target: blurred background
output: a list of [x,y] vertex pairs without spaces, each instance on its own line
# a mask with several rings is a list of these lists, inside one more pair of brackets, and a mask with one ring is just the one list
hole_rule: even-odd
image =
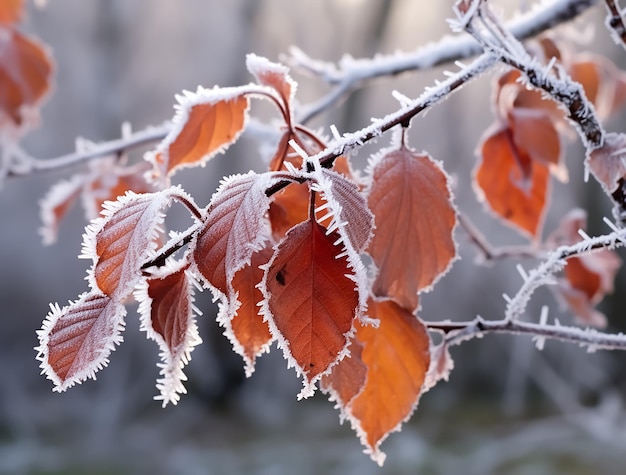
[[[0,474],[401,474],[574,474],[623,474],[626,461],[626,357],[621,353],[589,353],[576,346],[549,341],[540,353],[527,337],[489,336],[452,349],[455,366],[450,382],[440,384],[421,398],[419,408],[400,433],[393,434],[381,447],[389,455],[382,469],[364,455],[357,438],[322,394],[297,403],[300,383],[277,350],[261,358],[252,377],[245,379],[241,358],[232,352],[215,321],[216,310],[208,292],[199,295],[201,344],[186,369],[188,393],[177,406],[162,407],[154,400],[158,350],[139,330],[136,308],[130,305],[123,344],[112,354],[110,365],[91,380],[62,394],[53,393],[51,383],[40,375],[33,347],[50,302],[65,303],[87,289],[84,277],[88,262],[78,259],[85,220],[81,208],[74,209],[61,227],[58,243],[49,248],[41,245],[38,202],[54,182],[69,175],[66,171],[8,180],[0,191],[0,452]],[[251,78],[245,69],[245,54],[252,52],[278,62],[293,44],[314,58],[337,62],[345,53],[357,57],[413,50],[448,33],[445,19],[451,17],[452,0],[433,2],[402,0],[233,0],[226,2],[203,0],[50,0],[43,9],[31,4],[21,28],[48,43],[56,60],[55,90],[43,108],[41,126],[24,138],[24,149],[37,158],[53,157],[72,152],[77,135],[97,142],[117,138],[125,121],[138,130],[173,117],[174,93],[202,86],[246,84]],[[479,137],[493,120],[488,102],[493,74],[487,74],[413,122],[410,141],[414,148],[427,150],[454,177],[458,210],[468,215],[494,245],[523,244],[523,240],[485,212],[473,193],[470,176]],[[502,293],[513,295],[522,283],[512,259],[477,267],[477,253],[460,229],[456,231],[462,257],[447,276],[422,300],[421,318],[467,320],[479,314],[488,319],[502,319],[505,303]],[[327,134],[332,123],[342,132],[355,130],[395,109],[392,89],[414,98],[443,74],[444,67],[373,82],[309,124]],[[583,184],[582,147],[574,139],[567,150],[570,185],[556,184],[545,226],[547,234],[573,206],[589,210],[589,234],[605,233],[602,216],[610,216],[610,205],[596,183]],[[264,168],[258,137],[247,133],[236,145],[203,168],[180,172],[174,179],[206,206],[222,175]],[[599,5],[571,26],[583,39],[595,31],[594,41],[584,48],[607,55],[621,67],[626,66],[626,52],[612,43],[602,24],[605,12]],[[601,303],[612,332],[626,331],[624,290],[626,283],[623,272],[618,275],[615,294]],[[292,72],[299,84],[297,100],[306,105],[330,90],[319,79]],[[526,318],[536,321],[542,304],[551,306],[551,316],[572,324],[548,289],[541,289],[532,300]],[[371,152],[389,143],[385,136],[373,147],[366,147],[353,157],[354,167],[363,169]],[[626,115],[620,114],[607,123],[608,130],[624,130]],[[523,9],[534,2],[501,0],[502,8]],[[252,114],[268,112],[253,102]],[[529,269],[538,263],[531,260],[523,263]]]

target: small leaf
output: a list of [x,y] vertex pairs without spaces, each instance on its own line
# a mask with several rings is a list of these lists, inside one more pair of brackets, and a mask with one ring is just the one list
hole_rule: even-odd
[[163,177],[172,175],[180,168],[203,165],[217,154],[224,151],[239,138],[246,125],[249,102],[246,94],[251,92],[250,88],[220,88],[206,89],[199,87],[196,93],[186,91],[184,95],[177,97],[179,103],[176,115],[173,120],[173,128],[157,149],[156,153],[148,156]]
[[261,249],[270,236],[265,216],[271,200],[264,191],[272,185],[275,175],[271,173],[258,174],[251,172],[244,175],[234,175],[225,180],[213,196],[207,211],[203,227],[197,237],[193,254],[198,270],[207,281],[224,295],[232,295],[229,287],[235,273],[249,263],[253,252]]
[[510,225],[534,237],[540,236],[543,217],[547,206],[549,183],[549,174],[548,167],[540,162],[532,160],[524,149],[518,148],[513,141],[510,129],[492,129],[488,131],[479,148],[482,159],[475,172],[475,186],[480,199],[486,201],[492,211]]
[[73,176],[68,180],[60,181],[54,185],[40,202],[40,211],[41,219],[43,224],[40,230],[43,240],[43,245],[48,245],[52,244],[56,241],[59,225],[62,220],[81,194],[84,185],[85,175],[78,174]]
[[10,127],[19,129],[36,123],[37,116],[36,112],[41,102],[50,90],[53,65],[47,49],[38,42],[25,36],[13,29],[0,26],[0,127]]
[[258,82],[263,85],[268,86],[275,90],[280,96],[286,108],[291,109],[293,98],[297,86],[295,82],[289,75],[289,68],[281,64],[271,62],[265,58],[254,54],[248,54],[246,58],[246,65],[249,72],[254,75]]
[[[154,250],[155,244],[164,217],[162,211],[176,195],[185,195],[180,188],[175,187],[156,193],[137,194],[129,192],[114,202],[107,202],[102,217],[94,221],[88,228],[84,238],[83,251],[80,257],[93,259],[94,263],[89,279],[91,289],[99,289],[107,295],[120,300],[128,296],[141,277],[140,267]],[[190,197],[186,197],[189,201],[193,201]]]
[[413,310],[417,308],[417,292],[430,288],[449,268],[456,256],[456,248],[453,238],[453,230],[456,223],[456,217],[448,184],[448,178],[440,165],[427,155],[416,153],[404,147],[383,154],[370,164],[372,183],[369,191],[368,204],[375,217],[375,230],[368,249],[379,271],[372,289],[377,296],[389,296],[405,307]]
[[252,255],[251,262],[234,274],[232,282],[233,288],[237,295],[238,306],[234,315],[230,318],[219,318],[220,322],[224,322],[226,329],[225,334],[231,341],[235,351],[244,358],[246,375],[250,376],[254,370],[256,357],[269,350],[272,337],[268,324],[264,321],[260,311],[260,304],[264,296],[258,287],[263,278],[264,272],[260,266],[264,266],[269,261],[273,254],[273,249],[267,246]]
[[179,394],[186,392],[182,382],[187,379],[182,370],[190,359],[190,354],[194,347],[201,342],[195,320],[193,300],[193,279],[188,272],[189,264],[179,265],[173,268],[160,271],[159,275],[146,279],[143,286],[134,293],[140,305],[139,309],[142,316],[142,330],[146,331],[149,338],[157,342],[161,351],[160,356],[162,361],[160,374],[162,378],[157,381],[157,388],[160,393],[155,399],[163,401],[163,408],[169,402],[176,404],[180,398]]
[[304,387],[301,397],[312,396],[315,382],[345,354],[353,327],[354,318],[361,313],[360,295],[355,282],[354,265],[341,245],[342,237],[338,232],[327,233],[327,229],[310,219],[291,229],[285,238],[276,248],[275,254],[268,264],[264,279],[261,287],[265,294],[263,313],[269,322],[272,332],[278,341],[290,366],[295,366],[298,374],[304,376]]
[[361,358],[367,369],[367,376],[365,385],[358,395],[352,399],[346,411],[353,427],[357,432],[363,445],[367,447],[366,452],[381,466],[386,456],[380,449],[380,445],[391,432],[399,431],[403,422],[409,419],[416,408],[423,389],[430,363],[430,339],[426,328],[417,317],[391,300],[380,300],[370,299],[368,306],[369,316],[380,321],[379,327],[356,324],[356,338],[364,345]]
[[38,331],[40,345],[37,349],[42,370],[55,385],[54,390],[60,392],[89,378],[95,379],[95,373],[108,364],[108,358],[115,345],[122,341],[121,333],[124,328],[125,307],[117,301],[99,293],[92,292],[83,295],[76,301],[61,309],[58,305],[51,305],[51,310],[47,316],[42,329]]
[[602,146],[593,150],[588,154],[585,162],[588,168],[609,195],[613,194],[618,188],[620,182],[626,175],[626,134],[619,133],[606,133]]

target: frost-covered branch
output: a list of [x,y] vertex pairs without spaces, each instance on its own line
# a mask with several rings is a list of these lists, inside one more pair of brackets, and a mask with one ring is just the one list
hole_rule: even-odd
[[46,172],[73,167],[96,158],[121,154],[133,149],[162,140],[171,129],[171,123],[167,122],[157,127],[152,126],[137,132],[123,133],[121,138],[88,146],[66,155],[47,159],[42,159],[25,156],[15,157],[18,163],[7,171],[7,177],[23,176],[41,172]]
[[[476,56],[481,52],[480,46],[466,36],[446,36],[436,42],[420,48],[413,52],[389,55],[378,55],[373,58],[357,59],[346,56],[337,65],[312,59],[300,50],[295,48],[291,50],[291,62],[302,69],[320,77],[325,81],[336,86],[327,95],[300,111],[299,120],[304,123],[333,104],[344,95],[357,88],[365,82],[379,78],[397,75],[407,72],[426,69]],[[557,0],[550,2],[542,2],[528,12],[507,23],[504,27],[520,40],[530,38],[558,25],[572,20],[599,2],[599,0]]]
[[621,45],[626,49],[626,27],[623,20],[618,2],[618,0],[605,0],[605,4],[608,11],[605,23],[607,27],[611,32],[613,38],[617,45]]
[[487,2],[478,1],[473,3],[477,8],[468,8],[466,12],[458,12],[459,20],[456,25],[471,34],[484,49],[500,56],[503,62],[521,71],[529,84],[544,91],[553,99],[560,103],[565,109],[568,118],[576,128],[587,150],[591,151],[603,146],[605,133],[592,105],[586,96],[583,87],[578,83],[572,80],[568,73],[562,68],[555,66],[558,70],[556,75],[551,72],[553,65],[543,66],[530,56],[523,46],[500,22],[490,9]]

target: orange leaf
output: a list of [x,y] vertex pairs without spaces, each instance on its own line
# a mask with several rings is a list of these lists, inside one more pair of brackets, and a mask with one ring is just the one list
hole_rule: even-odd
[[286,108],[290,109],[296,87],[296,83],[289,75],[289,68],[281,64],[271,62],[265,58],[252,54],[248,54],[246,58],[246,65],[249,72],[254,75],[258,82],[263,85],[268,86],[275,90],[279,94],[282,99],[283,103]]
[[34,113],[42,100],[51,87],[52,61],[45,47],[33,40],[12,29],[0,26],[1,47],[0,52],[0,127],[11,126],[18,128],[22,126],[30,125],[36,117]]
[[80,195],[84,185],[85,177],[79,174],[72,177],[68,180],[59,182],[54,185],[40,202],[40,211],[41,219],[43,224],[40,230],[43,240],[44,245],[49,245],[56,242],[59,225],[62,220]]
[[[547,166],[530,158],[525,150],[517,147],[513,141],[510,129],[495,129],[491,128],[487,133],[480,147],[482,158],[475,172],[475,186],[480,197],[487,202],[490,208],[507,223],[536,238],[540,234],[543,216],[546,208],[549,183],[549,172]],[[526,177],[520,164],[524,164],[528,171]]]
[[380,300],[370,299],[368,303],[368,315],[381,321],[378,328],[357,323],[356,338],[363,344],[362,361],[367,367],[367,376],[365,385],[359,394],[353,398],[347,408],[347,414],[352,424],[373,460],[382,465],[385,455],[380,449],[380,445],[389,433],[400,430],[401,424],[409,419],[416,407],[423,389],[430,362],[430,339],[426,328],[417,317],[391,300]]
[[263,299],[263,295],[257,285],[262,281],[264,272],[259,266],[265,265],[271,258],[273,251],[272,247],[267,246],[252,255],[250,263],[234,274],[232,282],[233,289],[237,294],[237,299],[240,304],[231,320],[225,318],[226,326],[225,334],[231,341],[236,352],[242,355],[246,365],[245,369],[248,377],[253,373],[256,358],[269,349],[272,338],[268,324],[263,320],[259,305]]
[[0,4],[0,23],[5,24],[13,24],[19,22],[22,16],[24,8],[23,0],[3,0]]
[[456,256],[456,247],[452,235],[456,220],[455,210],[451,202],[451,195],[448,185],[448,177],[439,165],[427,155],[418,154],[404,147],[382,155],[371,166],[372,185],[369,191],[368,204],[375,217],[375,229],[368,250],[378,268],[378,273],[372,290],[379,296],[389,296],[405,307],[413,310],[417,308],[417,292],[431,287],[441,275],[447,271]]
[[89,378],[95,379],[95,373],[108,364],[108,358],[115,345],[122,341],[121,332],[124,327],[125,308],[118,301],[107,296],[93,292],[81,296],[79,300],[61,309],[58,305],[51,305],[51,310],[47,316],[42,329],[38,331],[40,345],[37,349],[41,367],[48,377],[55,385],[54,391],[62,391]]
[[214,195],[208,208],[203,227],[197,237],[193,255],[199,271],[207,281],[224,295],[232,295],[230,284],[235,273],[249,263],[253,252],[260,249],[269,236],[265,215],[271,200],[264,192],[273,184],[274,177],[272,173],[257,174],[253,172],[243,175],[234,175],[223,181],[221,185]]
[[510,126],[515,144],[517,149],[524,149],[528,156],[532,159],[547,165],[558,165],[561,160],[561,146],[559,134],[555,127],[552,119],[541,110],[531,109],[517,108],[512,110],[509,116],[510,122]]
[[172,130],[159,146],[151,159],[160,172],[162,176],[171,176],[180,168],[203,165],[218,153],[222,152],[238,139],[246,125],[249,102],[246,93],[253,92],[248,88],[216,88],[209,90],[199,87],[196,93],[189,93],[177,97],[179,102],[178,111],[173,121],[174,125]]
[[[107,202],[102,218],[95,221],[87,228],[81,257],[90,258],[95,261],[89,281],[92,289],[100,288],[105,294],[120,300],[128,296],[141,277],[141,266],[154,249],[155,243],[163,217],[162,209],[168,205],[172,197],[185,194],[180,188],[175,187],[156,193],[137,194],[129,192],[114,202]],[[189,196],[188,201],[193,201]]]
[[265,297],[263,312],[290,365],[295,366],[297,373],[303,375],[305,387],[300,396],[307,397],[313,393],[315,381],[342,357],[346,350],[353,327],[353,319],[361,312],[359,295],[355,283],[353,265],[341,247],[336,244],[342,238],[337,232],[327,233],[326,229],[313,220],[308,220],[291,229],[285,238],[276,248],[275,254],[268,265],[262,287]]
[[142,330],[146,331],[149,338],[157,342],[161,351],[161,357],[162,361],[160,374],[162,378],[157,381],[157,388],[160,393],[155,399],[163,401],[163,407],[169,402],[176,404],[180,398],[179,394],[187,392],[182,383],[187,379],[181,370],[190,359],[190,354],[194,347],[201,342],[197,328],[194,315],[192,278],[187,274],[188,262],[171,269],[167,269],[156,276],[147,279],[135,294],[140,305],[139,309],[142,316]]
[[350,354],[342,359],[339,363],[334,366],[329,374],[323,376],[320,383],[321,390],[326,393],[330,393],[330,401],[337,401],[337,406],[341,411],[341,415],[342,419],[347,416],[345,409],[356,395],[362,390],[366,381],[367,369],[366,365],[362,362],[362,355],[363,345],[358,341],[353,338],[349,346]]

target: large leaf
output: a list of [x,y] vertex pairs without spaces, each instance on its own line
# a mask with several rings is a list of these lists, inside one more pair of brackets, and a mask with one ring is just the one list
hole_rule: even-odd
[[492,211],[510,225],[534,237],[538,237],[541,231],[543,218],[547,205],[549,185],[549,171],[547,166],[539,161],[533,160],[525,149],[521,148],[514,142],[510,128],[496,128],[488,131],[480,147],[481,160],[475,172],[475,183],[479,197],[487,203]]
[[124,328],[125,307],[116,300],[96,292],[84,294],[76,301],[62,308],[57,305],[51,305],[51,310],[47,316],[42,329],[38,331],[40,345],[37,349],[42,370],[55,385],[54,391],[62,391],[89,378],[95,379],[95,373],[108,363],[108,358],[115,345],[122,341],[121,333]]
[[304,376],[304,388],[300,396],[307,397],[313,393],[315,382],[345,354],[352,331],[354,318],[361,312],[360,298],[352,263],[340,243],[343,238],[336,232],[328,233],[326,229],[310,218],[290,230],[285,238],[277,247],[274,255],[268,266],[262,286],[266,299],[263,310],[290,366],[295,366],[298,374]]
[[162,361],[160,374],[162,378],[157,381],[157,388],[160,393],[155,399],[163,401],[163,407],[169,402],[176,404],[180,398],[179,393],[187,393],[182,383],[187,379],[182,370],[189,360],[192,348],[201,342],[195,320],[193,300],[193,283],[192,278],[188,273],[189,264],[185,264],[160,272],[160,275],[147,279],[142,287],[135,294],[137,299],[140,303],[140,312],[142,316],[142,329],[147,332],[148,337],[156,341],[160,348]]
[[36,123],[38,107],[45,96],[51,89],[52,61],[45,47],[33,40],[10,28],[0,26],[0,88],[0,127],[6,127],[19,128]]
[[456,247],[453,238],[453,229],[456,223],[456,216],[448,186],[448,178],[441,166],[427,155],[415,153],[404,146],[379,156],[371,165],[371,187],[369,191],[368,204],[375,217],[375,231],[368,250],[378,268],[378,273],[372,290],[379,296],[390,296],[405,308],[417,309],[417,292],[430,288],[449,267],[456,256]]
[[172,130],[158,147],[156,153],[148,156],[158,169],[161,176],[171,176],[180,168],[204,165],[209,159],[222,152],[238,139],[246,124],[249,106],[249,100],[246,94],[251,91],[246,87],[205,89],[200,86],[195,94],[188,91],[177,97],[179,103]]
[[380,445],[391,432],[398,431],[404,421],[408,420],[416,407],[424,386],[430,363],[430,338],[425,327],[417,317],[391,300],[379,300],[371,299],[368,303],[368,314],[380,321],[378,328],[357,323],[356,338],[363,346],[361,359],[367,368],[367,375],[364,387],[349,403],[345,410],[362,443],[367,447],[366,452],[381,466],[386,456],[380,449]]
[[103,293],[121,300],[128,296],[141,277],[140,267],[153,251],[163,218],[162,209],[166,207],[174,197],[183,196],[190,201],[194,201],[179,188],[175,187],[156,193],[136,194],[130,191],[113,202],[106,202],[102,217],[94,221],[86,230],[81,257],[93,259],[94,263],[89,279],[92,289],[100,289]]
[[206,213],[206,219],[196,240],[193,256],[199,271],[206,280],[224,295],[231,295],[231,282],[235,273],[250,262],[253,252],[262,248],[269,235],[265,216],[271,200],[264,191],[273,183],[274,177],[272,173],[257,174],[253,172],[243,175],[236,175],[224,180],[212,199]]

